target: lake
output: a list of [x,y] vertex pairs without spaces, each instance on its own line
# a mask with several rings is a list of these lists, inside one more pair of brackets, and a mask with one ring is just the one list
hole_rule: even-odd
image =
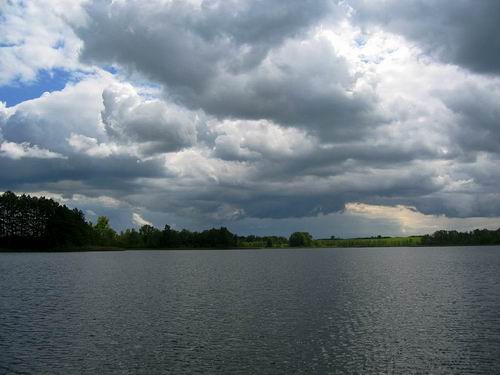
[[500,247],[449,247],[445,248],[372,248],[368,249],[145,251],[71,253],[0,253],[0,374],[217,374],[440,373],[487,374],[500,373]]

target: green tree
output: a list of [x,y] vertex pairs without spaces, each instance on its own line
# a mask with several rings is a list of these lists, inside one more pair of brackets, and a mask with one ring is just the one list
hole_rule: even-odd
[[118,240],[118,242],[121,247],[130,248],[141,248],[145,247],[145,246],[139,233],[136,229],[132,228],[133,229],[127,229],[119,235]]
[[90,243],[91,226],[85,221],[83,213],[77,209],[72,210],[65,206],[58,203],[51,199],[33,197],[24,194],[19,197],[10,191],[0,195],[0,246],[7,248],[42,249],[57,248],[63,248],[86,245]]
[[293,233],[292,233],[289,239],[289,245],[292,247],[307,247],[312,245],[313,241],[313,239],[311,235],[307,232],[295,232]]
[[109,223],[109,219],[104,216],[100,216],[97,221],[97,222],[93,227],[97,245],[106,246],[112,246],[116,244],[117,235],[115,231],[111,227]]
[[156,248],[161,247],[162,243],[162,232],[156,228],[150,225],[144,225],[139,229],[139,233],[145,246],[149,248]]

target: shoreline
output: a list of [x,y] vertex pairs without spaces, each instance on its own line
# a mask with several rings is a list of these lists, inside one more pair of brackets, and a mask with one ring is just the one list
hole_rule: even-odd
[[340,246],[318,247],[252,247],[230,248],[114,248],[107,248],[103,247],[91,248],[65,249],[52,249],[48,250],[38,249],[4,249],[0,248],[0,253],[77,253],[100,252],[116,252],[139,251],[223,251],[256,250],[262,251],[271,250],[314,250],[337,249],[366,249],[389,248],[436,248],[459,247],[500,247],[500,244],[452,244],[448,245],[414,245],[392,246]]

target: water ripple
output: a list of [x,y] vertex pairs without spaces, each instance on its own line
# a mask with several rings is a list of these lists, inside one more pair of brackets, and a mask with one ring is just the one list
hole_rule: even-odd
[[108,253],[22,254],[0,254],[0,374],[6,374],[292,374],[427,373],[444,374],[500,374],[500,247],[476,248],[368,249],[229,251],[148,251]]

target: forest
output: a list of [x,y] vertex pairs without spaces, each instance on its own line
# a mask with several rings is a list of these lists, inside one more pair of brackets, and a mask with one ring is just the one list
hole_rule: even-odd
[[276,236],[237,236],[224,227],[195,232],[184,229],[178,231],[166,225],[161,230],[150,225],[144,225],[137,230],[133,228],[117,233],[111,226],[107,217],[103,216],[99,217],[95,224],[86,220],[82,211],[77,209],[71,209],[51,199],[43,197],[34,197],[24,194],[19,196],[11,192],[5,192],[0,197],[0,249],[23,250],[113,249],[172,248],[223,248],[288,247],[288,238]]
[[421,239],[421,244],[425,246],[447,246],[454,245],[458,246],[463,245],[495,245],[500,244],[500,228],[496,230],[478,229],[467,232],[460,232],[453,230],[452,231],[440,230],[430,235],[424,235]]
[[77,209],[71,209],[51,199],[40,197],[33,197],[25,194],[18,196],[11,192],[6,192],[0,196],[0,248],[7,249],[51,250],[56,249],[95,248],[107,249],[118,248],[229,248],[238,246],[238,237],[224,227],[197,232],[193,232],[186,230],[176,231],[166,224],[163,231],[149,225],[142,226],[139,230],[131,229],[118,233],[110,226],[109,219],[103,216],[99,217],[95,224],[87,221],[82,211]]
[[138,229],[132,228],[118,233],[111,226],[107,217],[101,215],[94,223],[87,221],[82,211],[76,208],[71,209],[49,198],[15,194],[9,191],[0,195],[0,249],[15,250],[65,250],[108,249],[167,249],[212,248],[226,249],[231,248],[341,247],[433,246],[460,245],[485,245],[500,244],[500,229],[493,231],[485,229],[468,232],[447,231],[441,230],[429,235],[405,237],[376,237],[352,239],[315,239],[307,232],[293,232],[289,238],[281,236],[239,236],[232,233],[225,227],[215,228],[198,232],[184,229],[177,230],[166,224],[162,230],[149,225],[144,225]]

